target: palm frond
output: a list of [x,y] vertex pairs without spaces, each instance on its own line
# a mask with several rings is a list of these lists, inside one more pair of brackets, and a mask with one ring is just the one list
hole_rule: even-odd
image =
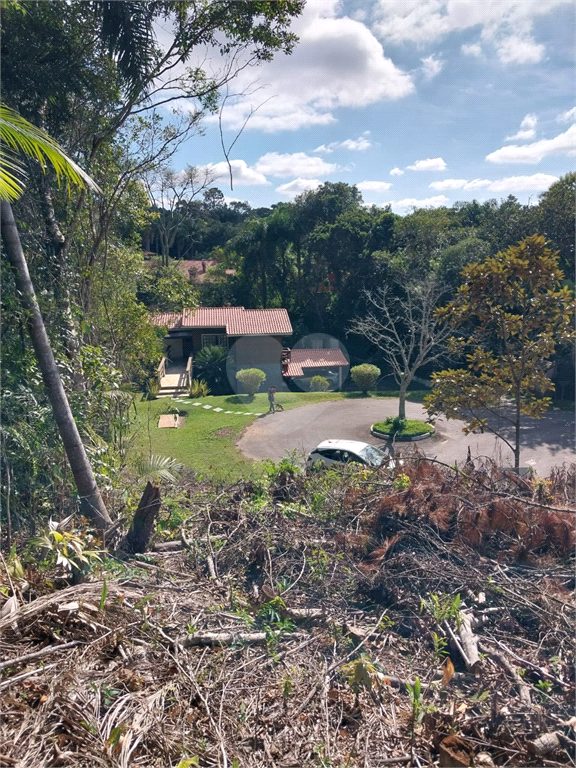
[[37,161],[44,171],[48,165],[54,169],[58,183],[65,179],[69,189],[72,184],[82,187],[87,187],[101,194],[101,190],[85,171],[67,156],[62,148],[42,130],[27,121],[16,112],[5,105],[0,103],[0,144],[5,146],[0,156],[0,199],[12,200],[21,195],[24,187],[23,179],[18,178],[15,172],[23,175],[22,168],[10,157],[11,153],[19,153]]
[[151,454],[147,456],[139,455],[135,460],[133,466],[140,478],[145,479],[154,479],[158,478],[173,483],[177,481],[179,475],[184,471],[185,467],[183,464],[170,457]]

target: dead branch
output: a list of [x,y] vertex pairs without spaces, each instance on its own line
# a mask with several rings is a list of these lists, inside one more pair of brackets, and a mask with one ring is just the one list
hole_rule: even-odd
[[52,645],[35,652],[27,654],[5,661],[0,662],[0,670],[30,661],[57,651],[62,651],[82,644],[83,643],[77,640],[59,645]]

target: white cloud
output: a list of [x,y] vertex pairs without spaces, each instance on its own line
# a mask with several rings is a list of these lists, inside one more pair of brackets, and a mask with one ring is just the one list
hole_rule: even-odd
[[492,181],[484,179],[476,179],[469,181],[462,179],[448,179],[441,181],[431,183],[429,187],[438,191],[459,189],[470,190],[485,188],[490,191],[499,192],[505,192],[509,193],[531,191],[544,191],[553,183],[558,180],[557,177],[547,174],[538,173],[528,176],[515,176]]
[[414,86],[411,77],[399,68],[385,55],[381,44],[364,24],[348,17],[336,18],[337,2],[308,2],[301,17],[294,20],[291,26],[300,39],[290,56],[278,56],[258,69],[246,69],[233,81],[238,92],[253,91],[251,96],[246,95],[228,100],[222,115],[224,127],[239,130],[252,109],[257,108],[246,125],[248,130],[257,129],[272,132],[283,130],[296,130],[304,127],[326,125],[335,121],[333,111],[342,107],[360,107],[386,100],[397,100],[413,92]]
[[348,139],[341,141],[332,142],[327,145],[323,144],[313,150],[313,152],[330,154],[336,149],[341,148],[353,151],[363,151],[368,149],[373,146],[372,142],[368,138],[370,131],[365,131],[361,136],[356,139]]
[[556,120],[559,122],[569,122],[576,119],[576,107],[574,107],[564,112],[557,116]]
[[496,47],[500,61],[504,64],[513,64],[536,63],[540,62],[544,58],[545,50],[545,46],[534,42],[530,37],[519,37],[513,35],[499,42]]
[[392,185],[392,184],[388,182],[378,181],[363,181],[355,185],[361,191],[372,191],[376,192],[385,191],[389,189]]
[[544,139],[525,145],[512,145],[501,148],[487,155],[485,159],[490,162],[497,163],[519,163],[536,164],[549,155],[558,154],[572,154],[576,148],[576,125],[573,125],[566,131],[551,139]]
[[393,176],[399,176],[404,175],[405,172],[401,169],[399,167],[395,167],[388,173]]
[[[544,57],[544,46],[535,42],[532,35],[535,20],[561,5],[570,6],[573,0],[542,0],[536,3],[525,0],[449,0],[404,0],[400,3],[392,3],[387,0],[380,0],[374,12],[375,22],[372,29],[380,38],[397,44],[409,42],[421,44],[429,44],[443,39],[452,33],[481,27],[481,40],[494,46],[502,64],[536,63]],[[472,55],[480,55],[479,44],[468,44],[462,47],[463,52]]]
[[548,174],[538,173],[528,176],[516,176],[505,178],[495,181],[490,184],[489,190],[494,191],[511,193],[516,192],[539,191],[545,191],[554,183],[558,181],[558,177]]
[[448,203],[448,198],[443,195],[436,196],[422,199],[411,198],[407,198],[397,201],[390,201],[384,205],[390,205],[394,208],[401,209],[428,207],[439,207]]
[[519,131],[514,135],[506,137],[505,141],[518,140],[526,140],[534,138],[537,121],[537,116],[533,114],[527,114],[522,120]]
[[432,79],[438,75],[441,71],[443,67],[443,62],[439,59],[435,58],[433,54],[429,56],[421,59],[422,63],[422,68],[421,68],[424,78],[428,81]]
[[280,185],[275,191],[292,198],[306,191],[313,190],[320,186],[323,182],[317,179],[308,179],[299,178],[282,185]]
[[476,189],[489,186],[492,183],[488,180],[482,179],[475,179],[471,181],[468,181],[464,179],[448,179],[440,181],[434,182],[428,185],[431,188],[440,191],[445,190],[464,189],[468,190],[472,189]]
[[476,57],[480,57],[482,54],[482,48],[480,44],[476,43],[472,43],[468,44],[464,44],[461,46],[461,50],[464,55],[468,55]]
[[[233,182],[235,186],[269,185],[270,183],[263,174],[248,166],[244,160],[233,160],[229,163],[232,169]],[[229,181],[230,176],[229,164],[223,161],[215,164],[209,164],[203,167],[215,175],[215,181]]]
[[413,165],[406,166],[409,170],[418,171],[442,171],[446,169],[446,165],[445,161],[441,158],[433,158],[429,159],[425,159],[416,161]]
[[329,163],[318,157],[310,156],[302,152],[283,154],[275,152],[270,152],[260,157],[254,165],[254,170],[260,173],[282,178],[298,177],[305,178],[310,178],[327,175],[339,169],[339,165]]

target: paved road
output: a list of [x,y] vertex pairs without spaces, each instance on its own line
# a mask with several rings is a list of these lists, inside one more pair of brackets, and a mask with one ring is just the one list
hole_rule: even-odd
[[[378,440],[369,433],[369,425],[390,415],[397,416],[397,400],[390,398],[379,398],[330,401],[301,407],[284,412],[260,417],[248,427],[238,442],[238,447],[248,457],[259,460],[269,457],[275,462],[293,450],[305,455],[325,438],[355,439],[378,444]],[[523,417],[521,465],[533,467],[542,477],[548,476],[552,467],[564,463],[576,462],[574,413],[552,410],[539,420]],[[495,458],[504,466],[513,466],[513,454],[503,441],[488,433],[468,436],[462,433],[463,422],[440,420],[436,422],[437,435],[432,438],[418,442],[418,447],[428,456],[449,463],[465,461],[469,445],[473,457],[484,456]],[[427,418],[420,404],[406,403],[407,418]]]

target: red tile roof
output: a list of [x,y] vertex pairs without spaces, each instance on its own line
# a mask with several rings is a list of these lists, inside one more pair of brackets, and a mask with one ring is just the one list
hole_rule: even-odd
[[228,336],[291,335],[293,331],[286,309],[269,309],[247,310],[242,307],[200,307],[195,309],[184,309],[182,313],[164,313],[152,317],[152,322],[157,325],[167,325],[173,328],[224,328]]
[[153,315],[150,319],[153,324],[159,326],[165,326],[170,328],[179,327],[181,324],[182,313],[176,312],[166,312]]
[[292,349],[290,359],[287,370],[284,375],[291,377],[299,377],[304,375],[303,368],[323,368],[344,366],[348,366],[349,362],[339,348],[331,348],[327,349]]

